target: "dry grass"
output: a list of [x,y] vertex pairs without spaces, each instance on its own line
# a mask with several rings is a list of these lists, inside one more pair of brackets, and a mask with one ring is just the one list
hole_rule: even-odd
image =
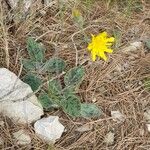
[[[66,1],[64,5],[60,6],[58,2],[54,0],[50,8],[39,4],[32,7],[31,13],[25,20],[18,22],[11,21],[13,17],[10,11],[8,11],[4,2],[1,8],[0,29],[0,67],[7,67],[18,75],[20,68],[19,58],[23,57],[27,57],[26,50],[26,38],[29,36],[35,37],[36,39],[44,44],[47,50],[46,57],[48,58],[54,55],[58,55],[66,60],[69,64],[69,66],[74,66],[77,62],[83,64],[86,70],[86,76],[80,88],[79,93],[83,101],[92,102],[96,99],[95,103],[102,108],[104,115],[96,120],[87,120],[81,119],[73,120],[64,114],[60,110],[56,112],[52,112],[45,114],[59,115],[61,122],[65,125],[67,130],[63,135],[59,141],[55,144],[55,148],[49,146],[38,138],[34,133],[31,126],[26,127],[17,125],[6,118],[0,117],[5,121],[5,126],[0,128],[1,135],[4,139],[5,143],[1,148],[5,150],[25,150],[23,149],[47,150],[55,149],[68,150],[146,150],[150,149],[150,135],[147,130],[145,124],[146,122],[143,117],[143,112],[150,104],[150,93],[144,89],[143,81],[146,77],[150,77],[150,54],[145,47],[134,54],[124,54],[121,50],[132,41],[143,40],[148,37],[150,37],[150,0],[141,0],[140,3],[142,9],[136,8],[137,4],[136,1],[132,1],[132,5],[122,3],[126,1],[97,1],[89,2],[85,4],[84,1]],[[115,32],[119,32],[120,36],[118,40],[120,43],[114,47],[116,51],[110,57],[109,62],[103,62],[102,60],[95,62],[91,62],[89,59],[89,55],[86,50],[87,44],[84,42],[82,32],[77,28],[72,19],[71,9],[76,6],[82,13],[85,20],[84,30],[87,35],[105,30],[112,34]],[[12,136],[12,133],[21,128],[26,128],[32,137],[32,145],[23,147],[17,145]],[[111,110],[120,110],[126,117],[125,122],[120,124],[113,121],[110,114]],[[115,133],[115,141],[113,145],[107,146],[104,142],[104,136],[112,129]],[[93,130],[83,133],[76,132],[75,130],[78,126],[85,124],[93,124]],[[115,68],[118,64],[125,67],[121,72]],[[78,60],[76,60],[76,49],[77,47],[78,56]]]

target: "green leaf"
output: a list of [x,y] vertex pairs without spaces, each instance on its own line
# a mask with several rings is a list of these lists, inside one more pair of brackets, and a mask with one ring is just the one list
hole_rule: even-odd
[[75,91],[74,87],[65,87],[63,90],[63,95],[66,97],[68,97],[68,95],[71,95],[75,93]]
[[35,62],[31,60],[27,59],[23,59],[22,62],[23,65],[26,71],[35,72],[35,71],[39,73],[44,73],[43,67],[44,65],[44,63],[40,62]]
[[44,92],[44,93],[41,94],[38,99],[43,107],[44,108],[47,110],[51,109],[52,108],[56,107],[56,104],[54,104],[52,99],[48,96],[48,94]]
[[59,58],[52,58],[50,59],[46,62],[46,63],[44,67],[45,67],[45,71],[47,71],[53,73],[60,73],[64,70],[66,65],[64,61],[65,60],[63,60]]
[[61,83],[57,80],[53,80],[49,82],[48,89],[49,97],[55,101],[55,104],[56,102],[59,106],[62,99],[63,99],[62,96],[62,88]]
[[74,95],[69,95],[63,102],[62,100],[62,105],[64,112],[73,117],[77,117],[80,116],[81,106],[81,105],[80,101],[78,97]]
[[37,71],[42,70],[43,64],[43,63],[33,61],[29,59],[24,59],[23,58],[22,63],[24,67],[27,71],[34,71],[39,70]]
[[100,116],[102,112],[101,111],[95,104],[82,103],[81,106],[81,116],[85,118],[91,118]]
[[145,43],[147,48],[150,49],[150,39],[148,39],[148,41],[147,39]]
[[37,75],[31,74],[27,74],[23,79],[24,82],[30,85],[32,90],[35,91],[37,90],[42,83],[41,79],[36,76]]
[[49,82],[49,84],[48,89],[51,94],[56,95],[60,95],[62,90],[62,88],[61,83],[57,80],[53,80]]
[[44,59],[44,53],[45,51],[43,47],[40,43],[37,43],[34,39],[30,37],[29,39],[28,37],[27,44],[27,48],[29,55],[31,59],[31,60],[39,62],[42,62]]
[[71,86],[77,86],[82,82],[84,74],[84,69],[81,67],[75,67],[71,69],[66,73],[66,74],[64,78],[64,81],[65,85],[71,87],[69,86],[73,87]]
[[32,71],[36,70],[36,62],[33,61],[28,59],[23,59],[22,62],[23,65],[26,70],[32,70]]

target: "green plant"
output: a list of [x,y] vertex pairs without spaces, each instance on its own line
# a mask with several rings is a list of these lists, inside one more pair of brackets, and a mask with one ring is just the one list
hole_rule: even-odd
[[[84,68],[81,66],[76,67],[72,68],[65,73],[65,76],[64,72],[66,65],[65,61],[60,58],[53,57],[48,60],[46,60],[44,56],[45,50],[41,44],[36,42],[33,38],[29,38],[27,42],[27,48],[30,59],[24,59],[21,61],[23,64],[24,68],[27,72],[28,73],[24,76],[23,80],[30,85],[33,91],[40,91],[39,97],[38,98],[41,104],[46,111],[48,111],[52,109],[53,108],[62,108],[63,111],[72,117],[82,117],[87,118],[98,117],[101,113],[100,109],[94,104],[91,104],[81,103],[80,98],[75,94],[79,87],[84,77]],[[57,77],[58,74],[64,75],[64,79]],[[43,76],[47,76],[48,80],[44,81]]]

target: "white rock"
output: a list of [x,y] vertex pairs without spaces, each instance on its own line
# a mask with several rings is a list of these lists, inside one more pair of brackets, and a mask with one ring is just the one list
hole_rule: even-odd
[[147,109],[144,113],[144,118],[148,121],[146,122],[150,123],[150,109]]
[[17,144],[22,145],[26,145],[31,143],[31,138],[24,130],[20,130],[14,133],[13,134],[14,138],[17,140]]
[[142,48],[142,42],[138,41],[131,43],[130,45],[122,50],[124,52],[132,52],[137,50],[141,48]]
[[107,133],[104,139],[104,141],[107,145],[111,145],[114,144],[114,140],[115,136],[114,132],[111,131]]
[[59,139],[64,131],[64,126],[60,123],[58,119],[60,118],[57,116],[50,116],[47,118],[41,118],[43,119],[36,121],[38,122],[35,122],[34,126],[35,132],[40,138],[45,140],[46,142],[51,143],[55,143],[56,140]]
[[121,112],[117,110],[118,111],[111,111],[111,115],[114,121],[117,121],[118,123],[126,121],[125,120],[125,118],[123,114],[121,114]]
[[123,69],[122,65],[120,64],[118,64],[115,68],[115,69],[117,72],[121,72]]
[[3,127],[4,127],[4,121],[0,121],[0,126]]
[[44,0],[44,5],[47,6],[51,6],[53,4],[53,0]]
[[150,124],[146,124],[147,128],[147,129],[150,133]]
[[23,4],[24,8],[24,12],[27,12],[31,6],[33,4],[34,0],[24,0],[24,6]]
[[[23,5],[24,12],[27,12],[34,0],[23,0],[22,5],[23,3],[22,7]],[[13,9],[17,9],[15,8],[19,7],[19,0],[8,0],[8,4],[9,3],[11,8]]]
[[91,124],[86,124],[84,125],[79,127],[74,131],[83,132],[89,131],[93,129],[93,125]]
[[11,8],[13,8],[13,9],[17,7],[17,2],[18,4],[19,0],[8,0],[9,5],[10,3]]
[[36,96],[34,95],[30,97],[25,100],[23,100],[25,97],[33,92],[30,86],[20,80],[15,74],[4,68],[0,68],[0,109],[0,113],[11,118],[15,121],[18,121],[18,123],[30,123],[39,119],[40,119],[41,115],[43,115],[43,109],[41,105],[38,101]]
[[27,101],[13,102],[2,102],[0,103],[1,107],[0,105],[0,110],[3,114],[4,115],[8,116],[10,118],[19,123],[23,123],[23,124],[27,123],[31,123],[39,119],[40,119],[41,115],[43,115],[43,113],[42,109],[38,106],[34,105],[32,102],[25,100]]

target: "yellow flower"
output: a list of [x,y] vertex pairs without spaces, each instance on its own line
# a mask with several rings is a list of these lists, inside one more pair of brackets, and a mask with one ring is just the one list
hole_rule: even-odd
[[104,32],[100,33],[96,36],[92,35],[92,39],[91,43],[88,44],[88,50],[91,51],[92,59],[94,61],[96,60],[96,56],[100,57],[106,61],[107,59],[106,54],[105,56],[105,52],[112,53],[113,51],[114,50],[110,49],[110,46],[112,46],[112,44],[114,41],[115,40],[114,37],[112,37],[108,38],[107,32]]
[[79,10],[77,9],[73,9],[72,13],[73,17],[77,18],[81,16],[81,14]]

